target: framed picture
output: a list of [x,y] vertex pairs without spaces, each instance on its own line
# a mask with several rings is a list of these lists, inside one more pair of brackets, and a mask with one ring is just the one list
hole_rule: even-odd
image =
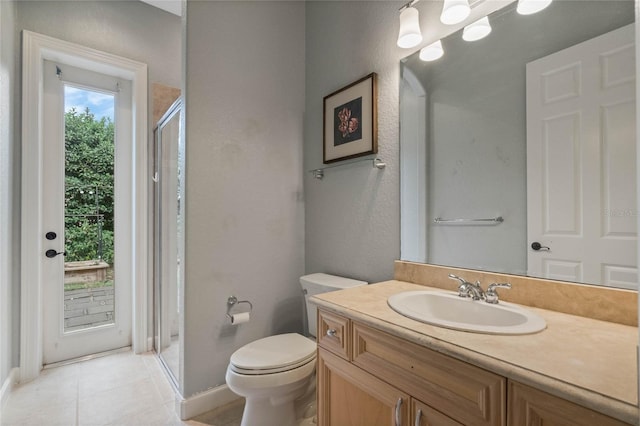
[[323,160],[324,164],[377,153],[377,74],[372,73],[367,76],[325,97],[323,103],[324,108],[323,117]]

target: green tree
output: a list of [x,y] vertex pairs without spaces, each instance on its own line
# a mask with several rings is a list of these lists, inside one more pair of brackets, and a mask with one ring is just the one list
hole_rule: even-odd
[[109,119],[104,117],[99,120],[87,109],[81,113],[74,108],[65,113],[65,231],[66,261],[98,259],[102,250],[102,259],[109,264],[113,264],[114,155],[114,123]]

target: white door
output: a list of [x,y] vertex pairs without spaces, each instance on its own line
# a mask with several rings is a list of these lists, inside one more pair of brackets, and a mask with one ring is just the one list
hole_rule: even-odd
[[45,211],[43,215],[43,251],[41,259],[43,275],[43,362],[47,364],[131,345],[131,281],[120,277],[130,277],[132,252],[131,199],[132,177],[130,139],[132,122],[130,81],[44,60],[44,104],[43,119],[44,139],[42,188]]
[[[528,274],[533,276],[637,289],[636,247],[637,243],[635,83],[634,24],[627,26],[527,64],[527,146]],[[530,246],[538,242],[542,248],[536,251]]]

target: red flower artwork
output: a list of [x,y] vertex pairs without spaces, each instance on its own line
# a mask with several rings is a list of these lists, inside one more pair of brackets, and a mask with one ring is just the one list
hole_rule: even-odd
[[338,128],[338,130],[342,133],[342,137],[345,137],[353,133],[358,129],[359,123],[357,117],[351,117],[351,110],[345,107],[337,114],[340,121]]

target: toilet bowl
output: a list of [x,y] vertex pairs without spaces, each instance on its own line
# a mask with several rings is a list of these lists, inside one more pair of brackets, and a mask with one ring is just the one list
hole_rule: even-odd
[[[299,422],[296,415],[296,402],[308,404],[309,396],[315,389],[316,344],[314,340],[296,333],[288,333],[263,338],[247,344],[232,354],[226,374],[227,385],[233,392],[246,399],[241,426],[296,426]],[[325,274],[311,274],[300,278],[305,297],[310,335],[315,336],[317,308],[307,302],[310,296],[330,291],[368,284],[364,282]]]
[[300,334],[290,333],[260,339],[242,347],[232,355],[226,375],[227,384],[233,392],[246,398],[241,426],[276,426],[294,425],[296,420],[295,401],[305,393],[315,370],[316,358],[316,343]]

